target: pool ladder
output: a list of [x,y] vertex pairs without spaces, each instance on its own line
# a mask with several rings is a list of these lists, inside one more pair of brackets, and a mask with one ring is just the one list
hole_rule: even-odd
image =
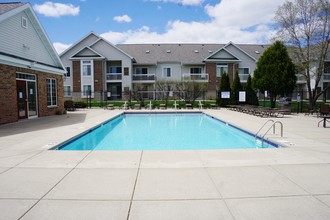
[[271,119],[270,119],[266,121],[258,131],[255,135],[255,139],[257,140],[259,132],[270,122],[272,122],[271,126],[269,127],[265,133],[261,136],[260,135],[262,143],[261,147],[262,146],[263,146],[265,136],[266,136],[271,129],[272,127],[273,129],[273,134],[275,134],[275,132],[276,124],[280,124],[281,132],[281,137],[283,137],[283,126],[282,122],[278,121],[275,121]]

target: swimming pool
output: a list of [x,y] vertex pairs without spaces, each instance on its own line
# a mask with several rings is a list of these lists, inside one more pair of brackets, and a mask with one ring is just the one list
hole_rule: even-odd
[[278,147],[266,141],[261,147],[260,141],[257,141],[253,135],[203,113],[181,113],[165,114],[156,113],[132,114],[124,113],[88,132],[54,149],[59,150],[188,150],[223,149],[235,149],[264,147],[262,148]]

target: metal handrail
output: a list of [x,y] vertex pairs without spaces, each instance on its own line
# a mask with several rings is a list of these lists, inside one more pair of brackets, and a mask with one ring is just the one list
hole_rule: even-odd
[[263,145],[265,135],[269,132],[272,127],[273,127],[274,131],[275,134],[275,126],[278,122],[281,126],[281,137],[283,137],[283,126],[282,122],[278,121],[275,121],[264,134],[261,138],[262,140],[262,147]]
[[[266,121],[257,132],[256,131],[255,138],[256,138],[258,134],[265,126],[268,122],[273,122],[274,124],[274,120],[272,119],[270,119]],[[275,133],[275,129],[274,127],[273,133]]]

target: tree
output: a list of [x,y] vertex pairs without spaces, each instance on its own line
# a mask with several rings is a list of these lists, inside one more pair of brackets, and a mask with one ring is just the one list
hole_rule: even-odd
[[175,83],[176,89],[182,97],[179,98],[182,98],[187,102],[192,104],[193,105],[196,99],[202,96],[205,92],[207,88],[207,84],[205,83],[198,82],[194,81],[179,81]]
[[254,70],[253,85],[254,87],[263,91],[268,91],[270,98],[272,108],[276,107],[275,106],[277,95],[286,95],[292,93],[295,87],[296,83],[295,66],[292,61],[288,54],[287,50],[283,43],[277,41],[265,51],[258,61],[255,71]]
[[247,80],[246,89],[245,87],[246,95],[246,103],[250,105],[253,105],[258,106],[259,104],[258,98],[255,92],[252,87],[252,79],[250,75],[249,75]]
[[324,63],[327,53],[329,44],[330,24],[330,5],[329,0],[293,0],[293,2],[286,2],[278,8],[275,17],[278,27],[278,34],[279,38],[292,48],[292,58],[300,70],[306,80],[309,97],[310,106],[314,107],[317,99],[322,93],[322,92],[329,88],[329,85],[323,89],[323,91],[317,91],[321,79],[324,72]]
[[239,104],[239,91],[243,90],[242,89],[242,86],[240,80],[238,72],[238,69],[235,73],[235,75],[232,86],[232,103],[235,104]]
[[175,83],[175,82],[168,80],[160,80],[156,82],[157,98],[158,99],[165,101],[165,105],[167,106],[169,97],[170,95],[170,91],[172,91],[173,86]]
[[218,95],[218,102],[220,105],[221,106],[226,106],[230,103],[230,99],[224,98],[222,98],[222,92],[229,92],[229,95],[231,90],[230,85],[230,83],[228,74],[225,71],[221,76],[219,88]]

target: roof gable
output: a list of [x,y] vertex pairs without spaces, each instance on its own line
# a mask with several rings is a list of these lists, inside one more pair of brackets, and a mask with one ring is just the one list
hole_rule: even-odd
[[104,57],[104,56],[100,54],[96,51],[89,47],[85,47],[83,48],[73,55],[72,54],[71,59],[80,58],[99,58],[103,59]]
[[[38,70],[43,71],[61,74],[65,73],[65,70],[61,61],[57,53],[29,3],[22,4],[14,3],[9,7],[10,3],[5,4],[0,2],[0,8],[2,8],[2,14],[0,14],[0,31],[2,36],[0,40],[1,62],[12,65],[16,65],[22,67],[27,67]],[[26,22],[26,27],[21,25],[24,18]]]
[[240,61],[240,59],[231,53],[231,52],[224,48],[221,48],[221,49],[209,56],[204,60],[207,61],[213,60],[222,61],[227,61],[225,62],[232,61]]
[[82,47],[90,46],[91,44],[99,39],[99,36],[93,32],[89,32],[87,35],[82,38],[65,50],[60,54],[60,57],[62,57],[66,54],[71,53],[75,54],[77,51],[81,50]]

